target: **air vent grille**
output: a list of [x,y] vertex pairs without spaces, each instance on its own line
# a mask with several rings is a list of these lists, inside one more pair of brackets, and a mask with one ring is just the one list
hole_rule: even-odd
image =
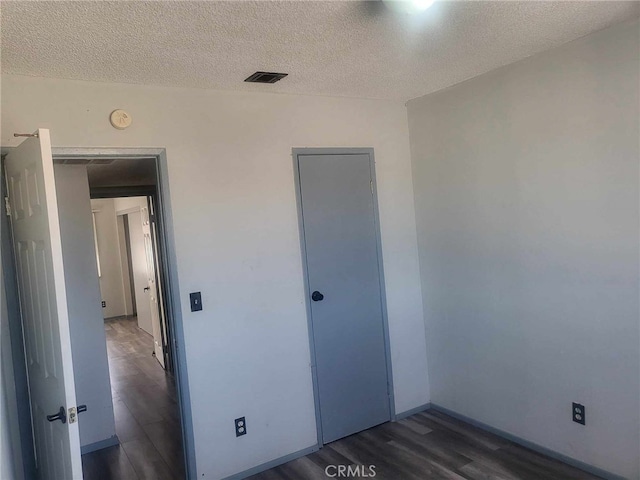
[[275,83],[288,75],[285,73],[265,72],[258,71],[253,74],[244,80],[245,82],[256,83],[268,83],[270,84]]

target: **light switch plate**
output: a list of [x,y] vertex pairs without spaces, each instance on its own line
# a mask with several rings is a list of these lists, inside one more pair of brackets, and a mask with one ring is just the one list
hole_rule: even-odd
[[201,311],[202,307],[201,292],[192,292],[194,293],[190,293],[190,302],[191,310],[192,312]]

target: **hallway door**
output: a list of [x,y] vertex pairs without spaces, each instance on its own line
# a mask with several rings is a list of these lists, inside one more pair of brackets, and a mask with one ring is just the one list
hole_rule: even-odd
[[142,224],[142,216],[140,210],[126,214],[129,231],[129,243],[131,254],[133,273],[134,295],[136,306],[138,326],[148,334],[153,335],[153,329],[152,318],[150,308],[148,277],[146,248],[145,243]]
[[166,368],[165,364],[164,347],[164,336],[162,330],[161,317],[160,294],[157,282],[155,262],[154,241],[150,216],[148,207],[141,207],[142,225],[144,238],[147,267],[147,293],[149,297],[154,345],[154,351],[156,358],[163,368]]

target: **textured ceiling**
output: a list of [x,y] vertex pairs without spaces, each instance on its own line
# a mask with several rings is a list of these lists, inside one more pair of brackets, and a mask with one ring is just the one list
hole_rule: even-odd
[[[88,80],[234,90],[395,99],[407,100],[435,91],[630,18],[640,15],[640,2],[590,1],[547,1],[439,2],[418,16],[394,12],[380,2],[270,2],[169,1],[15,2],[4,0],[1,5],[2,73]],[[243,80],[256,70],[286,72],[290,75],[275,85],[246,84]]]

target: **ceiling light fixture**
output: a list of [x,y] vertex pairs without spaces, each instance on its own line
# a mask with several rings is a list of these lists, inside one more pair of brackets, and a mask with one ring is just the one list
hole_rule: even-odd
[[415,9],[419,11],[423,11],[427,9],[432,6],[435,2],[435,0],[412,0],[411,4],[412,3]]
[[405,13],[413,14],[425,11],[435,3],[435,0],[382,0],[386,5],[393,10],[398,11]]

